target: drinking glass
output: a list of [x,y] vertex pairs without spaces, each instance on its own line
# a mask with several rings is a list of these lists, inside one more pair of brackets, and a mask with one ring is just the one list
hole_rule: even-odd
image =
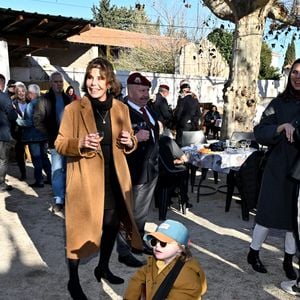
[[250,149],[251,141],[252,140],[247,139],[246,142],[246,149],[249,150]]
[[244,152],[247,145],[245,140],[244,140],[240,142],[240,146],[243,150]]
[[102,137],[103,139],[104,135],[104,131],[98,131],[99,137],[101,138]]

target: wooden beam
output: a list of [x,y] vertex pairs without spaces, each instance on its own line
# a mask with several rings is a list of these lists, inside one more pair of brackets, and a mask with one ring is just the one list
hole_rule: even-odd
[[16,21],[14,21],[10,23],[4,27],[1,28],[1,32],[2,30],[3,32],[11,27],[24,20],[24,19],[23,15],[18,15],[15,20]]
[[70,45],[70,43],[66,41],[61,40],[47,37],[43,38],[37,37],[29,37],[17,35],[7,35],[3,37],[6,41],[7,41],[8,45],[17,46],[23,46],[28,47],[39,48],[43,49],[43,48],[64,49],[68,49]]

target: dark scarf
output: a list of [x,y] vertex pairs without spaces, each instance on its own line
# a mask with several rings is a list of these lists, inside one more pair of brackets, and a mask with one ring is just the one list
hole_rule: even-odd
[[99,101],[99,99],[97,98],[93,98],[89,96],[87,97],[90,99],[93,109],[94,110],[98,110],[100,112],[105,112],[111,108],[112,106],[112,101],[113,97],[110,93],[109,95],[108,93],[107,98],[105,101]]

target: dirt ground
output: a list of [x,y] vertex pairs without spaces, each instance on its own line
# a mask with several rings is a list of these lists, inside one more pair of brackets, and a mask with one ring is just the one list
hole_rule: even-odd
[[[18,180],[18,171],[15,165],[11,165],[9,172],[8,181],[14,188],[11,192],[0,193],[0,300],[45,300],[70,299],[66,288],[68,277],[65,255],[65,242],[64,219],[60,216],[52,214],[49,209],[52,203],[52,194],[50,185],[39,189],[32,189],[26,183]],[[201,196],[200,202],[196,204],[196,194],[190,194],[192,207],[185,216],[176,211],[176,199],[174,199],[174,208],[168,211],[168,217],[184,223],[190,229],[192,244],[192,253],[198,259],[206,273],[208,284],[208,290],[203,299],[218,300],[237,300],[241,299],[254,300],[261,299],[265,300],[278,299],[287,300],[296,298],[285,293],[279,288],[281,280],[287,280],[282,269],[284,234],[278,231],[272,231],[269,236],[261,251],[261,258],[268,270],[268,274],[260,274],[253,271],[246,261],[255,216],[250,216],[250,222],[242,221],[240,205],[233,201],[229,212],[225,213],[225,194],[219,193],[209,196]],[[135,272],[135,268],[130,268],[118,262],[116,252],[114,252],[111,261],[111,270],[116,274],[125,279],[125,283],[121,285],[111,285],[103,281],[99,284],[94,278],[93,270],[99,260],[97,256],[83,262],[80,267],[80,276],[83,289],[90,300],[121,299],[129,278]],[[146,229],[153,231],[158,223],[158,211],[152,207],[150,212]],[[32,166],[27,163],[28,177],[27,183],[33,182]],[[221,176],[221,184],[225,184],[225,178]]]

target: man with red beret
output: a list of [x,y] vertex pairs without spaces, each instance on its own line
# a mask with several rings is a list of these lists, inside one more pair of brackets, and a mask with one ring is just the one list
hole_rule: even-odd
[[155,100],[156,101],[152,102],[152,106],[158,117],[158,121],[160,122],[161,129],[163,130],[166,128],[171,128],[172,126],[173,113],[168,104],[167,98],[169,94],[169,86],[165,84],[161,84],[159,87],[158,92],[156,95]]
[[[136,72],[131,74],[128,78],[127,83],[128,94],[127,99],[127,104],[129,109],[132,126],[135,132],[135,135],[138,140],[138,146],[136,150],[127,156],[127,160],[131,176],[133,188],[133,198],[134,200],[133,211],[135,219],[142,239],[144,235],[144,229],[149,209],[154,193],[158,177],[158,151],[159,127],[156,114],[147,104],[149,100],[149,90],[151,86],[151,82],[141,74]],[[132,267],[139,267],[143,264],[133,256],[128,247],[122,235],[123,234],[119,234],[117,246],[120,262]],[[149,250],[145,246],[145,251]]]

